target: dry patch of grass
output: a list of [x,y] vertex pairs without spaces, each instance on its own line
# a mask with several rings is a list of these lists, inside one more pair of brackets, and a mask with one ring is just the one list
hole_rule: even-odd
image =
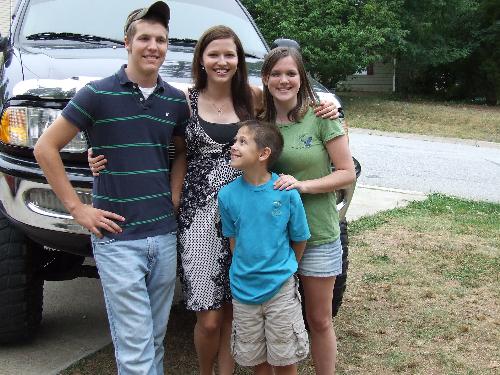
[[[429,199],[354,222],[350,226],[350,270],[347,291],[338,317],[334,319],[338,340],[338,374],[426,374],[473,375],[496,374],[500,372],[500,250],[500,205],[467,201],[433,194]],[[192,335],[195,317],[178,307],[172,314],[168,332],[166,374],[198,374]],[[64,375],[115,374],[112,347],[107,348],[79,362],[62,373]],[[300,365],[299,374],[314,375],[314,366],[309,357]],[[236,374],[251,374],[250,370],[238,368]]]
[[500,107],[490,107],[482,105],[476,105],[435,102],[418,99],[407,101],[399,100],[388,94],[364,94],[339,92],[344,105],[349,126],[356,128],[362,128],[393,132],[398,132],[467,139],[472,139],[495,142],[500,142]]
[[339,338],[339,374],[497,374],[500,370],[498,348],[500,344],[500,205],[479,204],[433,195],[429,200],[354,223],[351,239],[352,258],[349,289],[339,316],[335,321]]

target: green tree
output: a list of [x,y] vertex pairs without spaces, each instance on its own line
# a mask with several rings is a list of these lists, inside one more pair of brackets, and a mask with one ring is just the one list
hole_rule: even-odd
[[477,43],[472,33],[477,27],[478,21],[476,16],[478,8],[478,0],[405,0],[399,16],[403,29],[408,30],[402,44],[396,49],[397,65],[397,83],[398,91],[406,96],[411,92],[419,91],[416,83],[426,81],[428,72],[432,68],[457,62],[466,58],[471,55]]
[[477,14],[479,22],[479,28],[475,34],[478,41],[477,46],[467,66],[472,67],[477,66],[478,70],[476,75],[480,85],[483,89],[487,104],[492,105],[498,104],[500,100],[500,0],[482,0]]
[[462,99],[480,97],[486,98],[487,104],[497,105],[500,94],[500,0],[406,0],[401,16],[403,27],[409,31],[402,46],[397,54],[398,60],[398,89],[404,96],[409,93],[428,94],[445,99]]
[[391,55],[393,51],[401,45],[405,32],[400,28],[399,11],[403,0],[339,0],[331,1],[309,0],[292,0],[286,1],[268,0],[242,1],[254,18],[268,43],[279,37],[295,39],[301,44],[302,52],[311,73],[326,85],[333,86],[347,75],[363,69],[368,65]]
[[405,98],[409,93],[426,94],[455,99],[478,96],[486,97],[488,104],[497,104],[500,94],[500,0],[332,0],[327,2],[316,0],[243,0],[269,43],[280,37],[292,38],[299,42],[309,70],[323,83],[332,87],[340,80],[374,62],[393,57],[397,58],[397,89]]

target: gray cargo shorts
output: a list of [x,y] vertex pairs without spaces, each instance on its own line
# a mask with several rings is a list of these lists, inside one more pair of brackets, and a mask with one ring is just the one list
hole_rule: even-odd
[[236,362],[243,366],[255,366],[265,362],[275,366],[287,366],[298,362],[307,356],[309,349],[309,341],[302,314],[300,296],[298,289],[298,278],[292,275],[283,285],[277,294],[267,301],[259,305],[244,304],[233,299],[233,324],[231,340],[231,352]]

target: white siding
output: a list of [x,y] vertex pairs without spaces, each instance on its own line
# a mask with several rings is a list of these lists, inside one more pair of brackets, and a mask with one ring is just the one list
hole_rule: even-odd
[[7,36],[9,29],[9,25],[11,14],[11,10],[13,9],[14,5],[14,0],[0,0],[0,32],[2,36]]
[[393,92],[394,65],[392,62],[388,63],[379,62],[373,64],[373,75],[349,75],[345,81],[338,82],[337,90],[358,91],[387,92]]

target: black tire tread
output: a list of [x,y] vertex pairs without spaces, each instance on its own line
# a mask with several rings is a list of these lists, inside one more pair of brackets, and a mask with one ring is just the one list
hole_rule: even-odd
[[347,227],[348,227],[347,221],[345,219],[340,222],[340,238],[342,246],[343,251],[342,258],[342,273],[336,277],[333,295],[332,306],[332,314],[334,317],[337,315],[340,308],[347,285],[347,275],[349,263],[348,255],[349,255],[348,245],[349,243]]
[[0,215],[0,344],[24,341],[32,338],[40,324],[42,318],[43,300],[43,280],[40,276],[39,268],[40,260],[40,254],[23,234],[23,233],[11,225],[6,218]]

